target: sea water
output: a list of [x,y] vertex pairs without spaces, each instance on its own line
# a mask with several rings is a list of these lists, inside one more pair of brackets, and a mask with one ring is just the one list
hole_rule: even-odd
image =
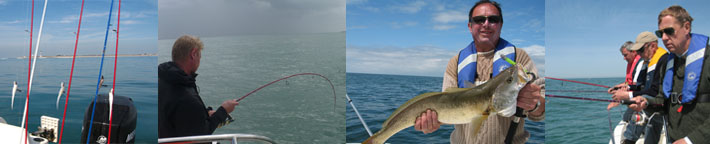
[[[417,95],[429,92],[441,92],[443,77],[413,76],[393,75],[375,74],[347,73],[347,88],[348,94],[370,129],[374,133],[380,130],[384,122],[396,108]],[[437,131],[427,134],[417,131],[412,127],[403,130],[388,139],[388,143],[450,143],[450,135],[454,128],[453,125],[442,125]],[[369,136],[352,108],[348,104],[346,113],[347,125],[347,142],[357,143],[365,141]],[[545,143],[545,122],[534,122],[526,119],[525,128],[532,135],[527,143]]]
[[[115,94],[131,98],[137,111],[137,124],[135,132],[136,143],[157,143],[157,69],[155,65],[157,61],[157,56],[148,56],[144,57],[118,57],[116,76]],[[65,82],[65,92],[67,91],[72,62],[72,58],[39,58],[36,63],[30,98],[28,118],[28,132],[35,132],[40,125],[40,119],[42,115],[58,118],[60,127],[64,110],[66,94],[62,94],[58,110],[55,105],[61,82]],[[85,57],[76,59],[66,115],[66,118],[62,143],[79,143],[81,139],[81,133],[84,115],[96,95],[96,87],[99,76],[101,57]],[[4,67],[0,71],[0,114],[10,125],[21,126],[22,117],[27,94],[28,59],[20,59],[10,58],[0,60],[0,66]],[[112,88],[114,57],[105,57],[103,72],[105,79],[104,85],[109,85],[100,89],[99,94],[106,94]],[[17,81],[22,92],[15,93],[14,110],[10,108],[13,81]]]
[[[623,112],[628,108],[624,105],[617,106],[609,111],[605,110],[609,102],[602,102],[548,97],[546,107],[546,143],[590,143],[603,144],[608,143],[611,138],[611,132],[609,124],[609,118],[611,118],[611,130],[618,124],[622,117]],[[559,90],[555,92],[548,91],[547,94],[590,98],[611,100],[611,94],[604,92],[573,92],[576,91],[606,91],[607,88],[600,87],[562,81],[547,79],[546,84],[547,90]],[[572,78],[572,80],[604,85],[609,86],[613,86],[624,81],[624,78]],[[560,91],[572,91],[570,92],[558,92]]]

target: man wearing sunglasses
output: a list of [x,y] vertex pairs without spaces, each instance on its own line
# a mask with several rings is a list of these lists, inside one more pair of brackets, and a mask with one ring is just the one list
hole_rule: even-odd
[[[658,90],[661,79],[659,67],[663,67],[667,62],[668,52],[662,48],[659,48],[657,44],[658,38],[651,32],[642,32],[637,36],[636,41],[633,45],[628,47],[628,51],[635,51],[643,61],[643,65],[647,66],[647,70],[643,71],[645,74],[639,79],[645,79],[644,83],[639,83],[635,86],[630,86],[626,89],[622,89],[615,91],[612,97],[615,100],[622,100],[627,101],[636,96],[643,96],[654,97],[658,94]],[[635,143],[641,133],[645,128],[645,143],[654,144],[658,143],[663,125],[662,115],[655,115],[650,111],[646,111],[646,116],[651,118],[646,125],[637,125],[633,122],[629,123],[624,135],[625,139],[624,143]],[[634,112],[630,108],[627,112]]]
[[662,83],[658,89],[660,91],[656,97],[634,97],[633,99],[637,104],[630,105],[628,107],[640,112],[643,109],[650,110],[654,110],[652,107],[647,109],[648,105],[663,105],[660,111],[667,113],[667,121],[668,141],[675,143],[710,143],[710,127],[710,95],[710,59],[706,58],[710,55],[710,52],[705,48],[709,47],[708,42],[708,36],[691,33],[692,18],[683,7],[675,5],[663,10],[658,17],[658,31],[656,31],[656,35],[663,40],[664,45],[671,53],[668,57],[668,61],[664,68],[661,69]]
[[[498,3],[486,0],[481,0],[474,5],[469,12],[469,20],[468,27],[473,37],[473,41],[457,55],[450,59],[445,72],[442,87],[442,91],[448,88],[455,87],[464,88],[473,85],[479,85],[484,83],[511,65],[502,58],[501,54],[524,66],[530,72],[537,73],[537,70],[529,56],[522,49],[518,49],[513,45],[500,37],[503,21],[501,9]],[[487,120],[483,123],[478,133],[474,135],[475,131],[474,124],[465,124],[455,125],[450,138],[450,143],[504,143],[504,141],[510,143],[524,143],[529,138],[530,134],[524,130],[524,119],[513,116],[506,117],[498,115],[490,115]],[[521,108],[526,112],[529,119],[537,121],[543,120],[545,108],[544,97],[540,95],[541,87],[537,84],[528,84],[522,88],[518,95],[517,106]],[[438,129],[441,123],[437,119],[436,110],[428,110],[415,120],[415,129],[424,133],[430,133]],[[516,122],[514,127],[512,122]]]

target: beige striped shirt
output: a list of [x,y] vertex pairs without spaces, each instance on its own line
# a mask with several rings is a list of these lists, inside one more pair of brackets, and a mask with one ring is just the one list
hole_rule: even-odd
[[[507,132],[513,117],[504,117],[496,115],[491,115],[482,125],[478,135],[473,135],[474,131],[474,128],[472,124],[462,124],[454,125],[455,128],[450,137],[451,143],[474,143],[497,144],[505,143],[504,142]],[[491,79],[492,63],[494,56],[493,50],[488,52],[477,52],[477,75],[476,84]],[[442,91],[451,87],[457,87],[458,83],[457,79],[457,75],[458,54],[450,59],[447,65],[443,80]],[[530,71],[537,74],[537,70],[527,53],[521,49],[516,48],[516,63],[521,64]],[[518,126],[514,138],[513,143],[518,144],[525,143],[530,136],[529,132],[524,130],[525,121],[521,121]],[[528,115],[528,119],[535,121],[539,121],[544,120],[544,112],[541,116],[537,116]]]

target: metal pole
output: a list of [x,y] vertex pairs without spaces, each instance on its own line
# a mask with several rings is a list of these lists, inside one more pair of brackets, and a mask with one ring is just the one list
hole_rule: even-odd
[[371,136],[373,135],[372,133],[363,119],[359,113],[357,109],[353,103],[352,102],[352,101],[346,93],[346,97],[348,101],[348,102],[351,106],[355,112],[357,116],[366,130],[370,137]]

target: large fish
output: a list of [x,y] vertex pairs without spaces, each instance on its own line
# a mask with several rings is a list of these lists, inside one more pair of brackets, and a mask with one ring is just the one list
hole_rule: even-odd
[[515,112],[518,93],[523,86],[533,79],[533,76],[526,73],[520,65],[515,65],[508,68],[492,79],[481,85],[470,88],[450,88],[443,92],[434,92],[421,94],[411,99],[394,111],[381,127],[383,128],[362,143],[383,143],[389,138],[398,132],[414,125],[416,119],[420,114],[428,109],[436,111],[439,121],[443,124],[465,124],[473,122],[477,133],[483,121],[487,119],[489,114],[494,113],[503,116],[512,116]]

